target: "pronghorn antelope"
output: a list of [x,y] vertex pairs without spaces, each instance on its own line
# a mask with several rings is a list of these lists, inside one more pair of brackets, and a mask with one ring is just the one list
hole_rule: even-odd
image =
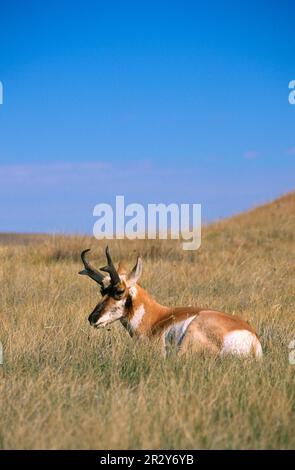
[[247,322],[240,318],[218,311],[196,307],[168,307],[158,304],[138,283],[142,270],[142,261],[139,257],[135,266],[128,274],[121,264],[115,269],[107,246],[106,253],[108,264],[100,270],[108,274],[103,274],[91,266],[86,259],[86,253],[91,250],[85,250],[80,254],[85,268],[78,273],[88,276],[99,284],[102,298],[89,316],[90,325],[96,328],[104,327],[118,320],[120,320],[131,336],[154,339],[161,343],[164,355],[171,346],[183,353],[189,349],[200,352],[210,352],[216,355],[232,354],[238,356],[253,356],[258,359],[262,357],[262,347],[255,331]]

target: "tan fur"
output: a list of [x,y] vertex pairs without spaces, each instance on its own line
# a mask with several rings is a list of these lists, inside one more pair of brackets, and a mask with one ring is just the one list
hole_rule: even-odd
[[187,329],[181,348],[182,353],[189,348],[195,351],[208,351],[215,354],[219,353],[222,347],[224,336],[231,331],[242,330],[246,330],[257,336],[255,331],[249,323],[239,317],[218,311],[203,309],[199,307],[177,307],[171,308],[160,305],[141,287],[137,285],[137,293],[136,297],[133,301],[132,309],[128,312],[128,318],[131,319],[134,311],[140,305],[144,306],[146,313],[138,329],[137,334],[141,336],[147,336],[151,338],[159,338],[168,327],[177,322],[188,318],[196,314],[196,316]]

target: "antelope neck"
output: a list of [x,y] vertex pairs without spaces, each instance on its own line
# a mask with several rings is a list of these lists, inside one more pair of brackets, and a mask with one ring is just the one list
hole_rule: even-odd
[[136,335],[149,335],[155,325],[159,322],[166,316],[170,309],[158,303],[151,297],[148,294],[142,287],[137,285],[131,288],[129,305],[128,306],[128,312],[126,316],[121,319],[123,326],[127,329],[131,336]]

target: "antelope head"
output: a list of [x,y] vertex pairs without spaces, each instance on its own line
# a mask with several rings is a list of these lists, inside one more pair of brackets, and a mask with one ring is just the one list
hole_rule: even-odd
[[[100,285],[100,292],[102,297],[89,316],[90,325],[96,328],[103,327],[115,321],[127,316],[132,303],[132,287],[134,287],[141,275],[142,271],[142,259],[138,257],[136,264],[128,275],[120,264],[117,271],[110,256],[108,246],[106,250],[107,265],[103,267],[99,271],[90,265],[86,258],[86,253],[90,251],[89,249],[85,250],[81,253],[81,258],[85,268],[78,273],[88,276]],[[105,276],[100,271],[107,273]]]

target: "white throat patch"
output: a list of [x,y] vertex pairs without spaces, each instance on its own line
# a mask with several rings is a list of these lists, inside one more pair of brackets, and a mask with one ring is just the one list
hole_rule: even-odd
[[130,320],[130,324],[133,331],[136,331],[140,325],[143,318],[145,314],[145,309],[143,305],[142,304],[136,309],[135,309],[134,313],[131,319]]
[[136,286],[132,286],[131,288],[130,286],[129,293],[131,295],[132,299],[136,299],[135,298],[137,294],[137,290]]

